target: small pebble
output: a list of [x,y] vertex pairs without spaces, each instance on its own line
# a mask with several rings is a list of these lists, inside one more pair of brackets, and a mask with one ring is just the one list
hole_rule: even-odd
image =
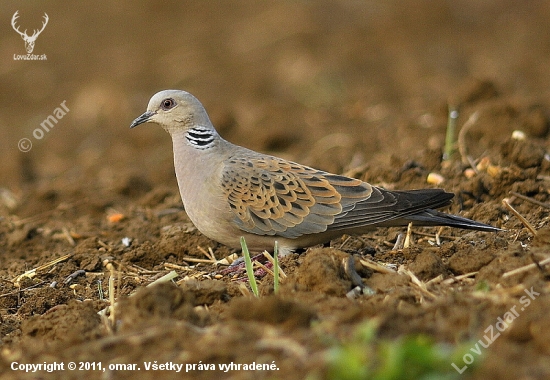
[[526,139],[526,135],[523,131],[519,130],[514,130],[512,134],[512,138],[516,140],[524,140]]
[[487,168],[487,172],[491,177],[495,177],[499,175],[502,171],[501,167],[494,165],[489,165]]
[[125,215],[120,213],[117,213],[107,216],[108,221],[111,223],[117,223],[125,219]]
[[444,177],[441,175],[437,173],[432,173],[434,172],[430,173],[429,173],[427,177],[427,183],[437,185],[439,185],[445,181]]
[[487,157],[483,157],[476,166],[476,169],[479,171],[485,171],[490,164],[490,159]]
[[476,174],[475,170],[471,169],[473,168],[469,168],[465,170],[464,171],[464,176],[469,179],[474,177]]

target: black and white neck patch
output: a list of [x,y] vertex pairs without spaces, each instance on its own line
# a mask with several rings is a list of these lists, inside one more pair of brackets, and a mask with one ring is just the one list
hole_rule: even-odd
[[206,127],[202,126],[197,126],[188,130],[185,136],[188,142],[193,146],[199,149],[205,149],[209,148],[213,145],[215,140],[217,136],[216,132],[211,128]]

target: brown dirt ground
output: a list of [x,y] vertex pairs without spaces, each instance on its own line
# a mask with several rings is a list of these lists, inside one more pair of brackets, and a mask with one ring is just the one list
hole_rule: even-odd
[[[143,2],[139,8],[129,1],[101,2],[4,3],[0,25],[0,284],[0,373],[3,378],[134,378],[135,371],[84,371],[29,374],[9,369],[11,363],[75,362],[140,363],[147,361],[187,363],[277,363],[279,372],[193,371],[183,375],[167,371],[139,371],[139,378],[253,379],[266,378],[327,378],[326,352],[332,343],[348,341],[355,327],[369,319],[378,321],[377,338],[393,339],[419,333],[452,345],[477,341],[505,313],[531,288],[540,294],[484,353],[484,360],[461,378],[478,379],[516,378],[550,379],[550,292],[548,268],[543,265],[509,276],[507,272],[547,258],[550,243],[549,214],[550,159],[548,154],[550,75],[550,3],[523,1],[401,1],[232,2],[212,5],[207,2]],[[425,178],[433,171],[445,179],[439,186],[458,195],[450,211],[507,229],[495,234],[442,229],[441,246],[433,245],[436,229],[414,228],[412,247],[393,251],[392,247],[401,229],[385,229],[360,237],[344,237],[331,242],[331,248],[315,247],[282,259],[281,266],[287,275],[277,296],[272,295],[272,279],[268,274],[260,279],[261,299],[244,297],[239,289],[243,274],[219,272],[224,268],[188,260],[203,259],[210,248],[218,260],[234,252],[199,234],[183,211],[173,171],[169,137],[157,127],[130,131],[129,123],[144,110],[149,96],[163,88],[185,88],[203,101],[223,136],[238,144],[395,189],[430,187]],[[460,144],[480,169],[473,173],[457,152],[448,162],[441,160],[449,106],[459,108],[458,129],[476,112],[477,118]],[[8,23],[17,9],[28,29],[47,11],[51,20],[36,42],[35,54],[47,54],[47,61],[15,61],[12,54],[23,54],[23,42]],[[64,100],[70,111],[42,140],[33,139],[32,131]],[[347,298],[353,285],[341,262],[352,255],[363,283],[375,293]],[[109,305],[108,282],[112,275],[118,301],[113,322],[96,313]],[[536,237],[504,206],[504,197],[538,230]],[[399,272],[382,272],[363,267],[360,258],[399,268]],[[172,269],[178,273],[175,283],[143,288]],[[33,150],[21,154],[16,143],[24,136],[33,140]],[[24,277],[23,273],[66,255],[67,259]],[[525,132],[525,139],[511,138],[516,129]],[[132,238],[130,247],[121,243],[124,237]],[[510,195],[513,191],[537,202]]]

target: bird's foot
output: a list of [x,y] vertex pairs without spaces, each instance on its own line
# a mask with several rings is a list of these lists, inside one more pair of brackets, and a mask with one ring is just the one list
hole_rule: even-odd
[[[232,274],[233,277],[238,276],[236,279],[238,281],[247,281],[246,271],[244,259],[243,257],[240,257],[232,263],[229,267],[218,272],[220,274],[225,275]],[[254,276],[260,279],[264,277],[268,272],[263,268],[272,269],[273,265],[266,257],[264,254],[258,254],[251,258],[252,263],[256,262],[261,263],[263,267],[257,268],[254,272]]]

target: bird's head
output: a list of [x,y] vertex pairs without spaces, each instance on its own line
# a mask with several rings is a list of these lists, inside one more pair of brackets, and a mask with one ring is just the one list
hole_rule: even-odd
[[187,92],[180,90],[164,90],[155,94],[150,100],[146,112],[134,120],[130,126],[132,128],[144,123],[154,123],[159,125],[165,129],[171,135],[178,132],[184,132],[196,125],[211,126],[209,118],[203,106],[194,96]]

